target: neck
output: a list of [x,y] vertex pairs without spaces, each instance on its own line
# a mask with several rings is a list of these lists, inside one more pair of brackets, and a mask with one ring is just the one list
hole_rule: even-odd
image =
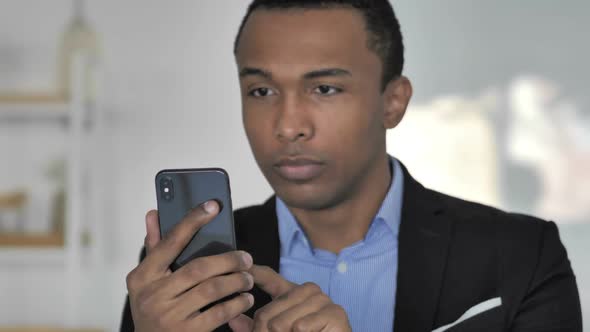
[[377,213],[387,193],[391,180],[391,175],[388,156],[384,153],[378,160],[373,168],[365,172],[366,175],[353,195],[332,207],[320,210],[307,210],[292,208],[290,209],[303,229],[314,248],[325,250],[338,254],[343,249],[355,243],[364,239],[374,217]]

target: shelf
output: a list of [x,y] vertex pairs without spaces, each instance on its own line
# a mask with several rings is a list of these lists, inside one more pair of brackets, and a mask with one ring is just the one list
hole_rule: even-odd
[[55,93],[0,93],[0,103],[3,104],[66,104],[68,101],[66,97],[62,95]]
[[41,248],[58,248],[63,247],[64,243],[64,238],[62,233],[56,233],[36,235],[24,234],[4,234],[0,233],[0,249],[8,247],[17,248],[28,248],[32,247]]
[[65,98],[58,95],[45,95],[41,94],[37,95],[16,95],[4,95],[0,94],[0,122],[19,122],[42,121],[66,121],[68,117],[69,107],[68,101]]
[[[34,155],[26,155],[26,159],[42,165],[45,159],[57,152],[66,162],[64,178],[66,194],[62,213],[64,217],[61,234],[0,233],[0,280],[6,279],[9,285],[13,279],[20,288],[18,282],[22,277],[26,282],[30,278],[47,278],[51,281],[61,277],[58,290],[51,289],[44,292],[23,292],[23,304],[35,301],[36,307],[42,308],[53,304],[52,295],[56,290],[63,296],[63,308],[55,308],[56,315],[52,315],[53,326],[17,326],[0,323],[0,332],[98,332],[102,330],[89,325],[81,316],[85,311],[81,309],[85,302],[84,295],[96,293],[94,289],[88,290],[84,278],[95,269],[102,266],[102,244],[99,229],[101,206],[95,199],[102,199],[100,189],[102,173],[98,166],[102,160],[96,151],[102,148],[101,133],[103,119],[100,104],[88,101],[85,97],[86,85],[84,54],[73,60],[71,83],[69,96],[49,90],[28,92],[0,91],[0,133],[6,132],[5,139],[19,139],[21,135],[25,136],[27,148],[37,142],[36,133],[60,136],[54,142],[63,145],[42,159]],[[19,202],[14,197],[5,201],[3,209],[14,210]],[[14,228],[4,228],[5,231],[22,231],[27,229],[13,226],[14,213],[10,212],[8,225]],[[94,243],[86,245],[84,234],[86,224]],[[17,320],[27,319],[29,313],[18,314]],[[2,304],[11,305],[10,295]],[[13,150],[7,140],[9,151]],[[86,211],[93,212],[86,215]],[[61,138],[66,138],[62,143]]]

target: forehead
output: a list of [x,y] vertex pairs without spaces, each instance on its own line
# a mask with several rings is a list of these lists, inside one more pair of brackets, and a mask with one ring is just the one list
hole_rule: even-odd
[[363,16],[357,10],[346,8],[323,8],[321,9],[260,9],[253,12],[244,26],[237,51],[236,56],[239,66],[277,67],[283,68],[290,67],[313,69],[320,66],[352,66],[381,65],[377,55],[368,49],[367,44],[368,37]]

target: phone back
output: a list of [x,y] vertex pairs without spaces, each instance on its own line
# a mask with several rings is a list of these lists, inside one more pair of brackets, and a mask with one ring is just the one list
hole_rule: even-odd
[[235,237],[229,180],[227,172],[219,168],[209,168],[205,169],[190,169],[162,170],[156,176],[156,187],[160,229],[162,238],[194,208],[209,200],[216,200],[219,204],[221,209],[218,215],[210,222],[198,231],[170,268],[174,271],[194,258],[219,254],[236,249]]

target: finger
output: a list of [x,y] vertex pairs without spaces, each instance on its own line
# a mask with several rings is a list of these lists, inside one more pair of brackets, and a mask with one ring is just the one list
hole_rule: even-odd
[[287,292],[296,286],[296,285],[288,281],[269,267],[265,266],[253,265],[249,272],[253,275],[255,284],[261,288],[265,292],[270,295],[273,299]]
[[292,331],[299,332],[317,332],[331,330],[346,332],[352,331],[346,314],[343,308],[333,303],[317,311],[312,313],[295,321],[293,324]]
[[294,322],[301,318],[313,313],[319,311],[326,306],[332,303],[329,297],[325,294],[320,292],[311,296],[304,301],[283,311],[268,322],[268,328],[272,331],[291,331]]
[[151,210],[147,212],[145,219],[146,223],[146,232],[145,245],[148,255],[152,249],[157,245],[160,240],[160,231],[158,223],[158,212],[155,210]]
[[252,295],[248,293],[243,293],[228,301],[216,305],[204,312],[191,319],[188,330],[199,331],[210,331],[230,321],[249,309],[254,303],[254,299]]
[[246,272],[239,272],[223,276],[215,277],[207,280],[181,295],[175,301],[174,309],[176,317],[183,320],[188,318],[196,312],[211,303],[224,298],[230,295],[251,290],[254,284],[252,276]]
[[246,271],[252,267],[252,257],[247,253],[243,251],[233,251],[222,254],[197,258],[191,261],[174,272],[168,279],[165,285],[161,287],[161,291],[167,295],[169,299],[177,296],[198,284],[213,277],[235,272]]
[[[319,294],[323,294],[319,286],[313,283],[307,283],[293,288],[289,291],[276,298],[270,303],[266,305],[257,311],[254,316],[254,331],[265,331],[271,327],[270,322],[277,318],[284,312],[302,303],[307,303],[307,300],[313,296]],[[280,327],[290,328],[291,324],[283,326],[282,324]],[[291,322],[300,317],[300,316],[291,318]],[[279,328],[278,330],[283,330]]]
[[242,314],[238,316],[229,321],[229,325],[233,332],[251,332],[253,329],[253,320],[249,317],[243,314]]
[[217,202],[211,200],[194,209],[161,240],[151,251],[144,261],[143,268],[152,272],[160,271],[161,272],[168,270],[169,266],[186,246],[199,229],[210,221],[217,215],[219,208]]
[[[147,256],[160,240],[160,235],[158,221],[158,214],[156,210],[151,210],[146,213],[145,219],[146,227],[146,235],[144,241],[144,245]],[[144,274],[144,267],[146,259],[144,258],[137,267],[132,270],[127,276],[126,280],[128,291],[131,293],[147,284],[155,279],[157,279],[152,276]],[[169,272],[167,272],[157,277],[167,276]]]

